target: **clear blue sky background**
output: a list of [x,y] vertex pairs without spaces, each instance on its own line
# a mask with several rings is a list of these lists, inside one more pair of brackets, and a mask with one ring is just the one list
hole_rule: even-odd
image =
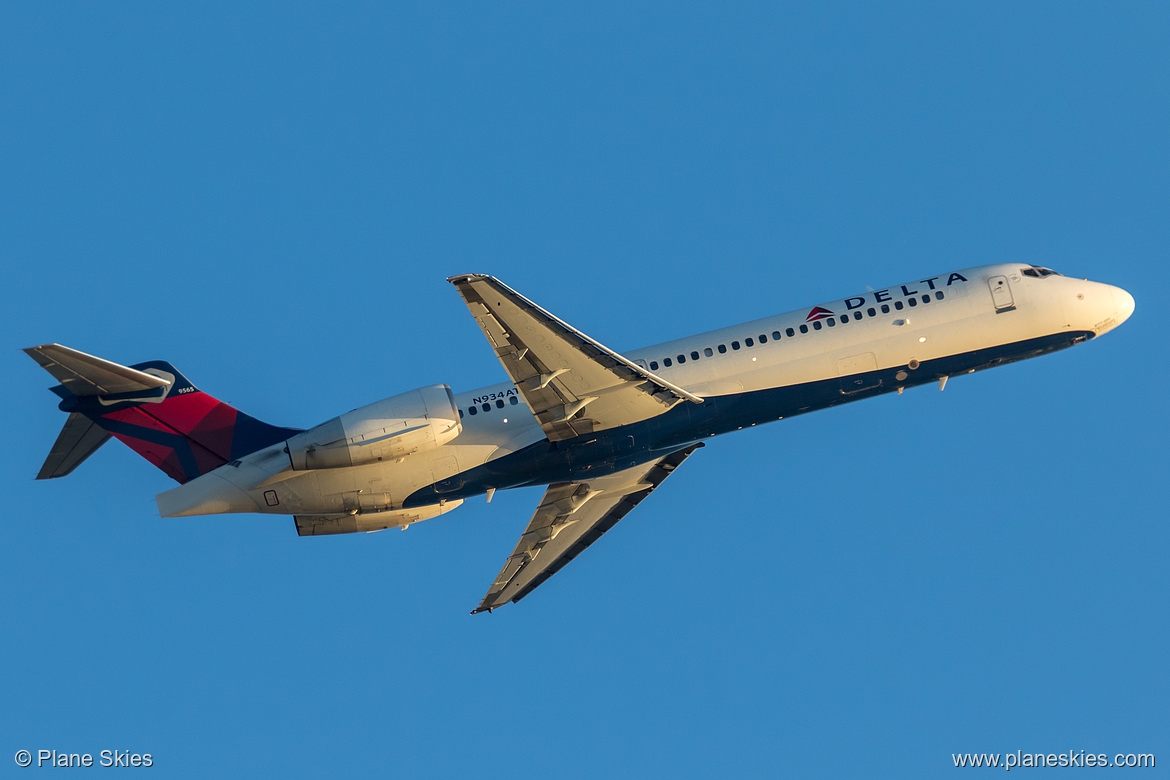
[[[952,752],[1151,752],[1170,765],[1167,476],[1167,329],[1161,312],[1170,224],[1170,7],[1160,3],[604,4],[159,3],[22,3],[0,10],[0,238],[7,414],[0,535],[0,769],[24,777],[11,760],[17,748],[153,753],[155,777],[355,776],[501,777],[936,776],[952,771]],[[47,375],[17,349],[53,340],[124,363],[167,358],[209,392],[271,423],[308,427],[353,407],[433,381],[468,390],[505,377],[446,275],[488,271],[617,350],[640,346],[972,264],[1025,260],[1128,288],[1138,313],[1116,333],[1061,354],[952,381],[717,439],[603,540],[520,605],[469,617],[533,511],[540,490],[511,491],[401,532],[300,540],[290,520],[248,516],[159,520],[153,497],[174,483],[115,442],[65,480],[32,480],[62,423]]]

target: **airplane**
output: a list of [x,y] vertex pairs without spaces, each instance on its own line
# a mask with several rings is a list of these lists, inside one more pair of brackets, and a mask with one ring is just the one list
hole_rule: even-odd
[[1003,263],[962,269],[620,354],[589,337],[488,274],[449,277],[511,380],[456,395],[445,383],[423,387],[355,409],[307,430],[266,424],[212,397],[163,360],[122,366],[55,343],[24,350],[60,383],[52,389],[68,417],[37,479],[67,476],[113,435],[181,484],[155,497],[162,518],[232,513],[292,514],[299,536],[316,536],[400,528],[444,514],[472,497],[520,487],[547,486],[543,497],[513,551],[472,615],[524,598],[598,539],[647,497],[712,436],[933,382],[943,390],[949,378],[1063,350],[1110,331],[1133,315],[1135,299],[1121,287],[1067,277],[1035,264]]

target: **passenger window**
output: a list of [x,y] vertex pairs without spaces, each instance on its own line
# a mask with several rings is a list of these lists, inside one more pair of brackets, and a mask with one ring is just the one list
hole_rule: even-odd
[[813,328],[818,331],[822,329],[822,324],[821,320],[817,320],[813,322]]
[[727,352],[727,347],[723,344],[719,344],[717,348],[719,353],[723,354]]
[[653,372],[658,370],[658,365],[657,361],[651,361],[650,364],[650,368]]
[[873,308],[868,308],[867,311],[867,316],[872,317],[876,316],[876,310]]
[[482,410],[485,412],[489,412],[492,406],[488,403],[484,403],[483,405],[482,403]]
[[665,367],[670,367],[672,366],[672,362],[671,358],[664,358],[663,363]]
[[904,307],[903,301],[899,300],[894,302],[894,305],[897,310],[902,310]]
[[795,333],[794,329],[792,328],[787,328],[785,332],[788,337],[794,337]]
[[686,363],[686,356],[681,354],[677,356],[677,360],[680,365]]
[[807,334],[809,330],[808,325],[806,324],[801,324],[799,327],[800,332],[803,334]]
[[458,410],[460,419],[463,419],[464,417],[464,413],[462,409],[460,409]]
[[750,347],[754,346],[754,342],[752,338],[751,339],[750,337],[745,339],[745,346]]
[[704,351],[704,355],[707,357],[712,357],[714,353],[712,349],[710,348],[705,348]]
[[837,323],[836,319],[832,317],[828,317],[825,321],[828,327],[834,327]]
[[936,291],[935,296],[936,300],[940,300],[941,301],[944,297],[944,293],[941,291]]
[[929,295],[928,294],[922,296],[922,301],[925,305],[929,303],[931,299]]
[[764,334],[760,334],[758,337],[758,343],[763,344],[767,343],[767,336]]
[[775,331],[772,333],[772,337],[774,341],[779,340],[781,339],[781,335],[780,331]]
[[917,298],[913,297],[912,297],[907,300],[908,305],[911,307],[916,307],[918,302]]
[[700,357],[698,352],[696,351],[692,351],[691,355],[691,359],[694,360],[698,360]]
[[509,399],[509,403],[512,405],[516,405],[518,404],[518,400],[517,396],[512,395]]
[[848,315],[844,315],[840,317],[840,320],[841,324],[847,324],[849,321],[849,317]]
[[863,315],[861,311],[855,311],[853,315],[854,319],[858,321],[862,320],[863,319]]
[[883,304],[881,307],[881,313],[886,314],[890,313],[890,306],[887,304]]
[[479,412],[478,411],[477,407],[473,406],[468,408],[468,413],[473,416],[477,414]]
[[731,344],[732,349],[735,350],[739,350],[740,348],[740,343],[737,341],[733,341]]
[[496,402],[496,407],[499,409],[503,409],[505,405],[504,401],[502,399],[498,399]]

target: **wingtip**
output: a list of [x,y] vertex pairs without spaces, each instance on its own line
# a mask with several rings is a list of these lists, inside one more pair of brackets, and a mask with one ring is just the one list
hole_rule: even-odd
[[485,274],[462,274],[453,276],[447,278],[448,283],[457,284],[461,282],[469,282],[477,280],[489,279],[493,278],[489,275]]

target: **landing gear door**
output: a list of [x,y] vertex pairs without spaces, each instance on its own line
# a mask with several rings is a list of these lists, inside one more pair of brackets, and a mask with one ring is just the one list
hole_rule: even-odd
[[1015,306],[1011,289],[1007,277],[1000,275],[989,277],[988,282],[993,300],[997,313],[1001,313],[1014,310]]

